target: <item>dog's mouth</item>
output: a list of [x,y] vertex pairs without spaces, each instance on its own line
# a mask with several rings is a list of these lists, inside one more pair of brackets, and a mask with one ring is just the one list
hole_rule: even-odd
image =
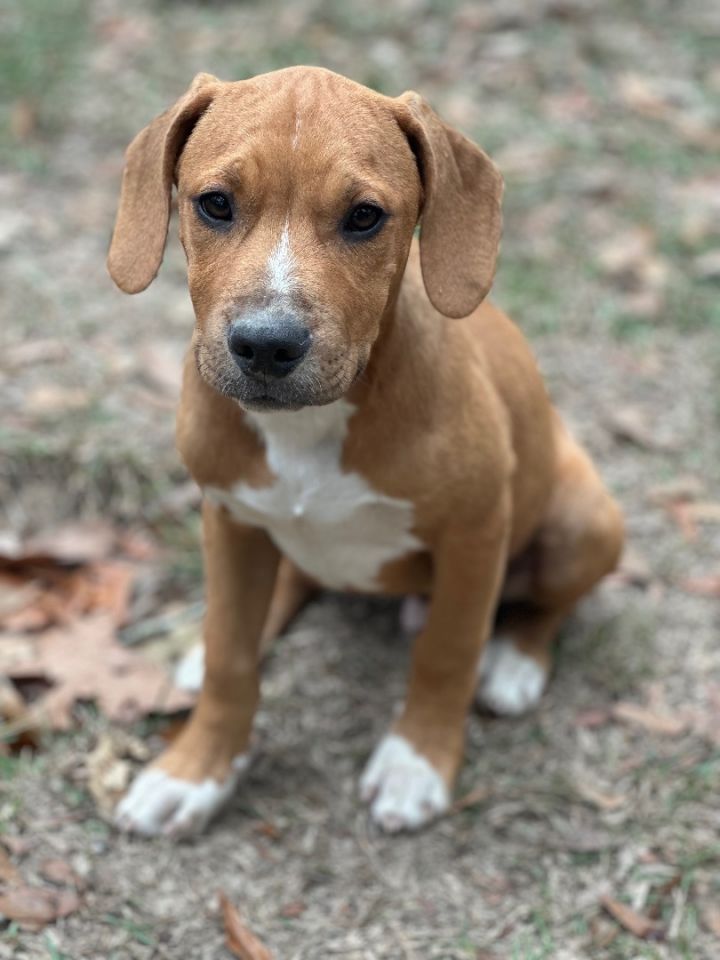
[[338,357],[338,361],[332,365],[303,363],[299,368],[280,378],[255,373],[249,374],[240,371],[235,364],[229,364],[227,356],[212,349],[203,349],[203,345],[197,345],[195,354],[198,371],[207,384],[248,411],[295,411],[306,407],[327,405],[341,398],[364,373],[367,362],[367,354],[364,350],[362,355],[351,360],[348,356]]

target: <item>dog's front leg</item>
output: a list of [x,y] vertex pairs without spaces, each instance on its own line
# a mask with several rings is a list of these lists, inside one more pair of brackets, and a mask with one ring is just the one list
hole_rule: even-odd
[[205,502],[203,506],[203,525],[207,599],[207,611],[204,626],[205,674],[198,702],[189,723],[168,750],[136,779],[130,791],[118,807],[116,820],[121,828],[147,835],[161,834],[184,835],[202,830],[230,796],[248,763],[248,750],[252,724],[259,697],[258,665],[260,637],[275,582],[279,553],[264,531],[235,523],[224,508]]
[[490,632],[506,564],[509,525],[507,510],[500,510],[489,524],[477,529],[455,526],[445,530],[434,552],[434,580],[428,624],[417,639],[413,654],[408,693],[401,715],[373,753],[361,780],[361,795],[371,803],[371,817],[388,832],[418,828],[449,808],[452,787],[462,756],[466,715],[476,687],[479,656]]

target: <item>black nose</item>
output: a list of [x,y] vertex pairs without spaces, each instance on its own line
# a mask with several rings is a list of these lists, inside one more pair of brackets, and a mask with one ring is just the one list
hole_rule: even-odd
[[292,318],[275,319],[273,323],[266,323],[256,320],[239,321],[231,327],[228,337],[228,345],[235,361],[241,370],[248,374],[265,375],[277,378],[285,377],[298,365],[309,350],[311,340],[309,330]]

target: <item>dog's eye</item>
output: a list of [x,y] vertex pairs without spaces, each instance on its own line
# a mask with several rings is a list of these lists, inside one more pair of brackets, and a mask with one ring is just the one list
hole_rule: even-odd
[[228,196],[220,192],[214,191],[201,195],[198,200],[198,205],[200,210],[207,220],[213,221],[230,222],[232,219],[232,208]]
[[367,235],[376,231],[381,224],[385,217],[384,211],[378,205],[367,203],[361,203],[352,209],[346,218],[343,225],[344,231],[349,234],[358,236]]

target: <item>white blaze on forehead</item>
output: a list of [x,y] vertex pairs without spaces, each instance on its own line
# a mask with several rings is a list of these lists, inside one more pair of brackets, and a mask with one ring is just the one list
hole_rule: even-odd
[[295,264],[290,245],[289,219],[286,219],[280,239],[269,256],[266,267],[267,282],[272,291],[280,295],[287,295],[293,291],[296,283],[293,271]]
[[295,127],[294,132],[292,143],[292,149],[294,150],[297,148],[301,126],[301,118],[299,112],[296,115]]

